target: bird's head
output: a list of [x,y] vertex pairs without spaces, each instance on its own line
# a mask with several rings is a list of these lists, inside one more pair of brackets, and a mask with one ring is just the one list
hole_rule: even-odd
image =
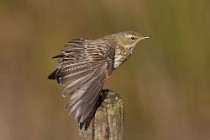
[[132,31],[125,31],[127,32],[122,32],[115,34],[113,34],[114,37],[117,44],[119,44],[121,46],[128,48],[128,49],[133,48],[134,48],[139,41],[150,38],[148,37],[146,37],[136,32]]

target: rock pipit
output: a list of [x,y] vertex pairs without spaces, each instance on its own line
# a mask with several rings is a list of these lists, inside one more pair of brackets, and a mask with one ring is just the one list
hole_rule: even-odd
[[66,44],[64,49],[61,54],[54,57],[53,58],[58,60],[59,64],[56,70],[51,73],[48,78],[55,80],[61,85],[67,85],[62,95],[64,96],[71,95],[70,99],[71,99],[70,103],[66,107],[69,113],[75,112],[75,117],[80,125],[80,129],[86,122],[86,121],[93,110],[99,98],[105,79],[111,75],[112,71],[126,61],[131,55],[135,47],[138,42],[149,37],[145,37],[138,33],[131,31],[127,31],[114,34],[108,35],[104,37],[93,40],[85,39],[81,38],[72,40]]

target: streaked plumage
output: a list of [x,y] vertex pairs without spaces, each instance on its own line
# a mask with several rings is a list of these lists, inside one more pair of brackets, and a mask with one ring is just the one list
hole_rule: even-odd
[[94,40],[90,40],[81,38],[79,39],[74,39],[66,44],[64,49],[61,54],[54,57],[53,58],[58,60],[59,64],[56,70],[51,73],[48,78],[51,79],[56,79],[59,84],[66,86],[62,94],[64,97],[71,94],[70,103],[66,107],[69,113],[75,112],[75,117],[78,121],[81,127],[85,124],[87,119],[93,112],[94,106],[96,105],[103,87],[105,79],[111,75],[112,71],[129,58],[136,44],[142,39],[146,38],[135,32],[122,32],[115,34],[110,35]]

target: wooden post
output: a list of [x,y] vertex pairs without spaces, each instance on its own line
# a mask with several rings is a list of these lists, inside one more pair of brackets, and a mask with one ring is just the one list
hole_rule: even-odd
[[81,131],[80,129],[80,135],[82,139],[83,140],[123,140],[123,102],[122,98],[119,94],[115,93],[110,90],[103,90],[104,94],[106,94],[106,97],[101,105],[97,110],[94,118],[93,118],[91,123],[88,129],[86,130],[82,129]]

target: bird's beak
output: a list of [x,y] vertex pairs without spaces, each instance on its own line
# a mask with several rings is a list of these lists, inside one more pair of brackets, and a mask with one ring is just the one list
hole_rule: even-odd
[[149,39],[151,37],[145,36],[146,37],[142,36],[138,38],[138,42],[139,41],[146,39]]
[[141,40],[145,39],[149,39],[151,37],[142,37]]

